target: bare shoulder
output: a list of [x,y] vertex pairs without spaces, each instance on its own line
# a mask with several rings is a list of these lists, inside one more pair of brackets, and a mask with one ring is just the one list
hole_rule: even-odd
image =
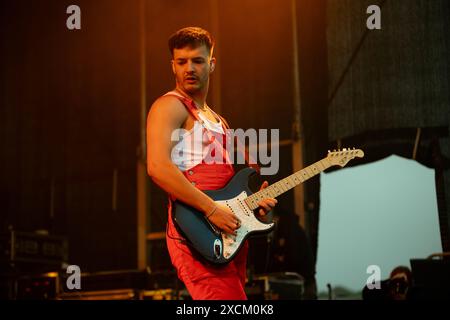
[[175,97],[171,96],[162,96],[157,99],[152,105],[150,109],[150,113],[154,110],[158,111],[159,112],[161,111],[173,113],[182,113],[187,115],[188,112],[180,100]]
[[173,124],[181,124],[185,121],[188,116],[188,112],[182,102],[175,97],[171,96],[162,96],[155,101],[152,105],[150,109],[148,117],[148,121],[164,121],[164,122],[168,121]]

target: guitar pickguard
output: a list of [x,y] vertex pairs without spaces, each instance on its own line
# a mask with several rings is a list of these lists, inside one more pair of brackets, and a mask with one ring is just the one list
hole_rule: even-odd
[[235,255],[245,239],[252,233],[255,233],[261,231],[266,231],[270,229],[274,226],[274,223],[268,223],[268,224],[260,222],[255,216],[252,210],[245,204],[244,200],[247,196],[246,190],[244,191],[234,198],[226,200],[216,201],[216,202],[227,206],[238,218],[241,222],[241,226],[236,230],[237,234],[236,236],[224,233],[222,233],[223,249],[223,257],[226,259],[231,259]]

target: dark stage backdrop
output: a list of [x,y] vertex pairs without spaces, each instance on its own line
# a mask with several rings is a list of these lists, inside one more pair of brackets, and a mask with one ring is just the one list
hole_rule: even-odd
[[[134,268],[136,264],[136,150],[139,143],[139,41],[138,8],[136,1],[76,1],[82,12],[82,30],[71,31],[66,28],[67,8],[73,1],[21,1],[0,1],[1,58],[0,157],[0,205],[2,230],[11,225],[17,230],[32,231],[43,229],[54,235],[67,235],[69,240],[69,263],[79,265],[82,271]],[[117,183],[116,204],[112,201],[114,179]]]

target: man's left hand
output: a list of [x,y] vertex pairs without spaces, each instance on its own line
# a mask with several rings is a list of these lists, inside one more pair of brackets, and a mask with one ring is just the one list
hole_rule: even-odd
[[[257,204],[261,207],[260,208],[258,211],[259,215],[264,216],[276,206],[277,200],[273,198],[267,198],[262,200]],[[262,190],[268,187],[269,184],[268,181],[264,181],[260,188],[260,190]]]

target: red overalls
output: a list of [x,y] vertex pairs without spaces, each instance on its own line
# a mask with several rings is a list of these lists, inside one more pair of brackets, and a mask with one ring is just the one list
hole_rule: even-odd
[[[247,299],[244,291],[246,276],[246,263],[248,248],[247,242],[234,259],[226,265],[216,266],[194,256],[189,246],[177,230],[173,223],[171,208],[171,200],[169,196],[168,225],[166,235],[167,244],[172,263],[176,269],[179,279],[183,281],[192,298],[196,300],[214,299],[215,300],[243,300]],[[186,178],[196,187],[201,190],[215,190],[224,187],[234,174],[234,170],[227,156],[227,161],[222,164],[215,163],[211,164],[201,163],[188,170],[183,172]],[[165,95],[170,95],[179,99],[195,119],[201,123],[195,105],[192,100],[181,96],[175,93],[169,93]],[[210,139],[210,144],[216,144],[216,150],[220,149],[225,156],[227,151],[220,142],[226,139],[212,139]],[[209,137],[212,136],[207,132]],[[206,131],[205,126],[203,130]]]

